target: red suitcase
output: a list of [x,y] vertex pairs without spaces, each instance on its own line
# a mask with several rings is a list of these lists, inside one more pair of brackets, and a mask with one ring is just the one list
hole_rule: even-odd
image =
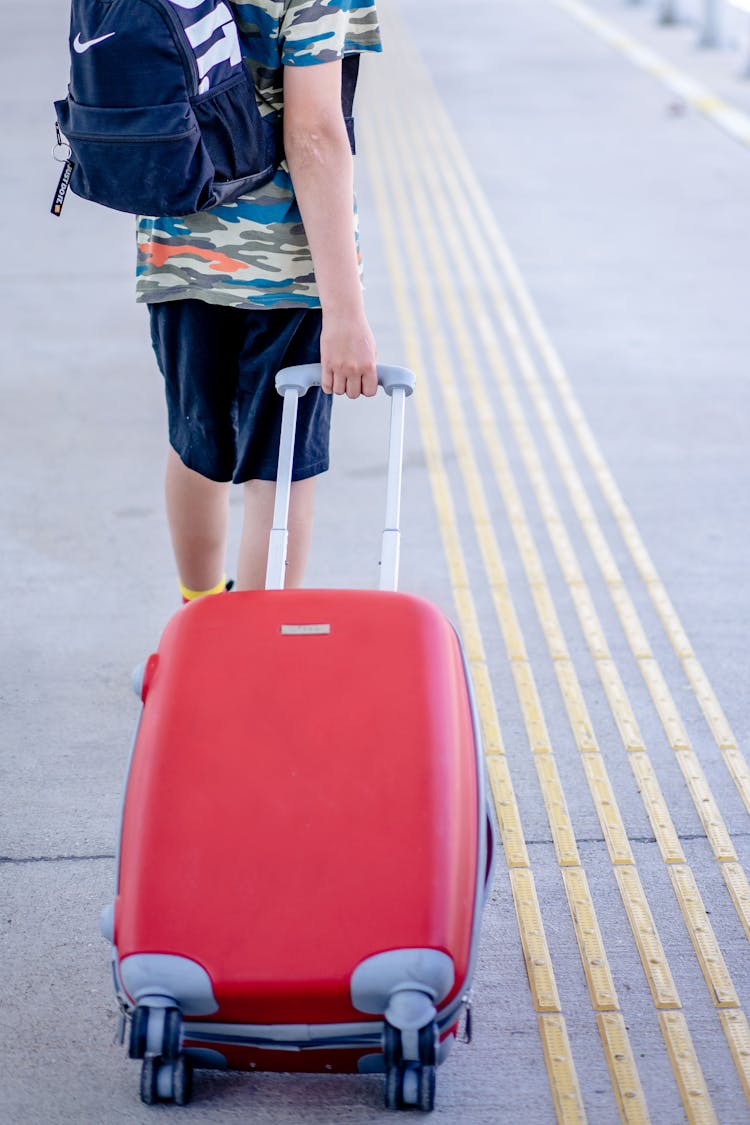
[[189,1100],[193,1067],[307,1071],[385,1072],[387,1106],[434,1108],[435,1067],[446,1057],[468,1004],[484,896],[491,867],[494,836],[485,801],[483,761],[476,714],[459,639],[444,615],[424,600],[395,592],[404,404],[414,377],[398,368],[379,368],[380,380],[392,398],[388,509],[380,591],[282,590],[290,473],[297,399],[319,376],[319,368],[291,368],[278,377],[285,398],[276,515],[266,590],[204,598],[175,613],[139,678],[142,707],[129,770],[121,834],[115,904],[103,914],[103,930],[112,942],[116,993],[130,1026],[129,1055],[142,1059],[141,1096],[144,1102]]

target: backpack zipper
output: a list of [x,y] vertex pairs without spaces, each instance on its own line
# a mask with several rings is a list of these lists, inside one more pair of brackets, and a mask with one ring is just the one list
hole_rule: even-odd
[[189,95],[191,98],[197,96],[199,89],[199,77],[197,61],[192,51],[187,48],[185,43],[186,33],[183,25],[168,0],[142,0],[160,13],[167,24],[171,24],[172,34],[183,60],[192,76],[193,88]]

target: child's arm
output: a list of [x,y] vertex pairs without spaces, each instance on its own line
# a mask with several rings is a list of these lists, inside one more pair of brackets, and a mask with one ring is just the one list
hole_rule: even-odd
[[376,394],[375,342],[364,311],[353,228],[353,162],[341,109],[341,62],[284,68],[284,148],[311,252],[323,314],[323,327],[321,341],[322,389],[351,397]]

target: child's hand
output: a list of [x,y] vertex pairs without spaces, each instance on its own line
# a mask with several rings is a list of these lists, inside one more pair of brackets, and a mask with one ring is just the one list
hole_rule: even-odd
[[321,339],[322,388],[326,393],[345,394],[350,398],[355,398],[362,394],[368,397],[374,396],[377,391],[376,350],[374,337],[363,312],[356,315],[328,315],[324,312]]

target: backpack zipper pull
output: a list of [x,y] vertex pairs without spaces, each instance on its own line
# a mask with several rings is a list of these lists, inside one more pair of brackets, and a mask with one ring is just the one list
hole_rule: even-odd
[[71,150],[60,130],[59,123],[55,120],[56,143],[52,151],[53,158],[58,162],[63,164],[63,169],[56,189],[51,208],[51,214],[60,217],[75,165],[71,158]]

